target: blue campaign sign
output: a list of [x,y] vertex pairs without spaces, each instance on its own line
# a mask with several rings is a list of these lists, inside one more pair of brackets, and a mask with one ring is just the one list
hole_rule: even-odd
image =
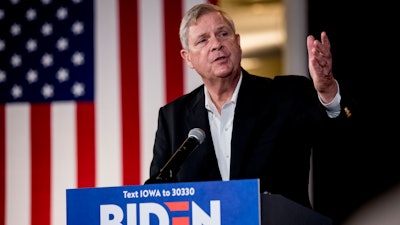
[[245,225],[260,225],[260,202],[259,179],[249,179],[247,180],[217,181],[157,184],[150,184],[134,186],[103,187],[66,189],[67,205],[67,225]]

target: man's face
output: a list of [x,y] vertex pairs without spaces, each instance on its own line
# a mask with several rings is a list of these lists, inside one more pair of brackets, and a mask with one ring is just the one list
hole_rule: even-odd
[[234,33],[227,22],[217,13],[208,13],[198,18],[197,23],[190,26],[188,30],[188,50],[182,50],[181,55],[188,65],[196,70],[202,77],[204,79],[222,78],[230,75],[234,72],[240,71],[240,63],[242,51],[240,45],[240,39],[239,35]]

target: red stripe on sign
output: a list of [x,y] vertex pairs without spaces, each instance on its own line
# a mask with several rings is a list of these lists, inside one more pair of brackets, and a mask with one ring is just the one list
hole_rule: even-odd
[[95,132],[95,119],[94,104],[91,102],[80,102],[76,104],[76,122],[77,158],[77,183],[79,188],[86,187],[94,187],[95,185]]
[[6,145],[5,132],[5,105],[1,104],[0,105],[0,224],[5,224],[5,182],[6,178],[5,173],[5,167],[6,163],[5,158],[5,149]]
[[123,122],[121,123],[122,129],[122,139],[123,185],[135,185],[140,183],[140,121],[139,108],[140,104],[139,95],[139,71],[138,28],[138,4],[136,0],[130,1],[119,1],[120,43],[121,81],[121,118]]
[[184,82],[183,65],[183,61],[180,55],[181,46],[179,38],[179,29],[180,23],[182,16],[182,0],[175,0],[173,5],[169,0],[164,0],[164,35],[165,41],[164,45],[165,49],[165,76],[166,98],[166,102],[169,102],[180,96],[184,93]]
[[190,218],[188,217],[173,217],[172,220],[172,225],[189,225],[190,223]]
[[188,211],[189,209],[189,202],[185,201],[181,201],[183,202],[163,202],[166,204],[170,211]]
[[31,127],[30,131],[31,135],[31,179],[31,225],[50,225],[50,219],[51,209],[50,205],[51,187],[51,112],[51,105],[44,103],[42,104],[31,104],[30,121],[31,119]]

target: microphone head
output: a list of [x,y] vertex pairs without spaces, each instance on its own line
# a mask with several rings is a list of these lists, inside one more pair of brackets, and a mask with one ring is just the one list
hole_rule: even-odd
[[194,128],[192,129],[191,129],[188,135],[188,137],[192,137],[196,138],[199,142],[201,144],[204,140],[206,136],[204,131],[202,129],[198,128]]

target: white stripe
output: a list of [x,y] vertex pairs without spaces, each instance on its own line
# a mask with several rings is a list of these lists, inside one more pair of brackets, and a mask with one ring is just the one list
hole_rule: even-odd
[[185,93],[188,93],[196,88],[200,85],[202,84],[202,82],[201,78],[194,69],[192,69],[185,64],[184,70],[185,80],[184,89],[185,87]]
[[[164,49],[163,43],[164,39],[163,26],[163,8],[162,1],[154,0],[139,0],[139,42],[140,49],[139,50],[140,60],[139,64],[140,72],[140,112],[141,122],[140,126],[141,148],[141,179],[143,183],[149,176],[149,168],[151,159],[154,140],[157,123],[158,111],[159,107],[165,103],[165,90],[164,86],[165,82]],[[175,36],[178,34],[169,34]]]
[[[201,78],[194,69],[192,69],[184,62],[183,61],[184,65],[185,84],[184,89],[185,93],[187,93],[191,91],[200,85],[202,82]],[[207,1],[201,0],[183,0],[183,8],[182,15],[183,15],[192,7],[196,4],[203,3]],[[179,60],[181,59],[176,59]]]
[[121,129],[120,95],[119,52],[118,50],[119,46],[118,42],[119,38],[118,11],[118,2],[114,0],[95,0],[95,53],[95,91],[96,143],[96,186],[115,186],[122,185]]
[[5,109],[6,125],[6,190],[6,203],[5,205],[6,225],[30,225],[31,211],[31,159],[30,112],[30,108],[28,103],[18,103],[16,104],[7,104]]
[[51,224],[58,225],[66,224],[66,188],[75,188],[77,185],[77,167],[76,138],[76,110],[75,103],[71,102],[64,102],[60,103],[56,102],[52,103],[51,131],[52,142],[51,150],[52,148],[51,157],[51,192]]

